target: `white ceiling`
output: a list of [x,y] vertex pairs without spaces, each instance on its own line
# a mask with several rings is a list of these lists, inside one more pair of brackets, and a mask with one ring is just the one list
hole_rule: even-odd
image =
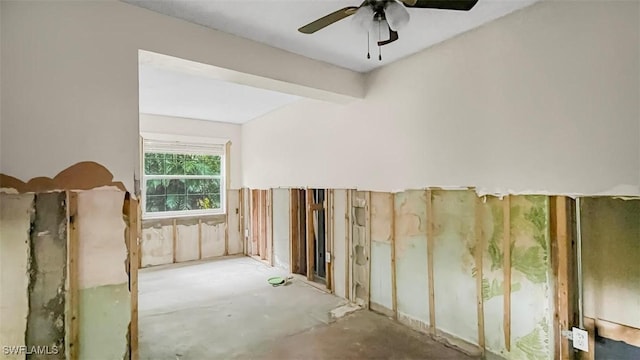
[[155,66],[151,64],[142,62],[139,67],[139,111],[143,113],[199,119],[241,124],[256,118],[269,112],[298,100],[299,97],[274,91],[257,88],[225,81],[165,66]]
[[367,47],[366,33],[354,27],[350,17],[310,35],[300,33],[296,30],[301,26],[318,18],[345,6],[358,6],[362,1],[334,0],[122,0],[132,4],[215,29],[260,42],[295,53],[360,72],[366,72],[399,59],[524,7],[539,0],[480,0],[471,11],[451,11],[431,9],[409,9],[411,19],[408,25],[399,32],[399,40],[382,48],[382,61],[377,60],[377,48],[371,48],[371,60],[366,59]]

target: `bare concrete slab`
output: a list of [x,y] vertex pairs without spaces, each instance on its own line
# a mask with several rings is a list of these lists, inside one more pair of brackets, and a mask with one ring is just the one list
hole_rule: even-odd
[[144,360],[249,359],[362,359],[370,358],[437,359],[471,359],[460,352],[444,346],[385,317],[363,310],[334,321],[330,318],[331,310],[346,305],[346,301],[295,280],[284,286],[273,287],[267,283],[268,277],[287,275],[280,270],[269,267],[249,257],[237,257],[216,260],[144,269],[139,272],[140,358]]

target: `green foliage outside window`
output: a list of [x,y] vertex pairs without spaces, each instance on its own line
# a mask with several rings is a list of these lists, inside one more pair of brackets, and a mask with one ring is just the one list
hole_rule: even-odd
[[199,155],[152,153],[145,153],[144,162],[144,168],[146,187],[146,197],[145,208],[147,213],[216,209],[221,209],[221,157],[216,155]]

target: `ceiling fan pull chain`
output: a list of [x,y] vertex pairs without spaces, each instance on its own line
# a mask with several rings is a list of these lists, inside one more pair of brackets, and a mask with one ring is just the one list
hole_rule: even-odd
[[379,61],[383,60],[382,59],[381,54],[381,46],[379,44],[380,41],[382,41],[381,36],[381,25],[382,21],[378,21],[378,30],[379,40],[378,44],[379,56]]
[[370,59],[370,44],[369,33],[367,30],[367,59]]

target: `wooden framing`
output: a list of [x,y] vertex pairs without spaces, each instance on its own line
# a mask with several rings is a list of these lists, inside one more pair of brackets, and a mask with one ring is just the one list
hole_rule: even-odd
[[503,262],[504,280],[503,284],[504,296],[503,323],[505,347],[508,352],[511,348],[511,264],[511,242],[510,219],[510,198],[508,195],[503,198]]
[[484,237],[481,224],[482,224],[482,200],[478,197],[476,197],[475,204],[475,222],[474,231],[476,238],[475,256],[476,276],[477,313],[478,319],[478,344],[484,357],[485,349],[484,311],[483,295],[482,291],[483,269],[483,261]]
[[264,191],[265,199],[265,205],[264,203],[266,214],[265,213],[266,231],[266,238],[265,236],[267,259],[270,266],[274,266],[274,258],[273,233],[273,194],[273,189],[268,190]]
[[[597,330],[598,335],[605,338],[616,341],[621,341],[636,347],[640,347],[640,329],[600,319],[593,319],[588,317],[584,317],[585,327],[589,327],[587,323],[591,324],[593,329]],[[590,336],[595,333],[594,331],[590,331]],[[590,342],[590,352],[592,348]]]
[[395,193],[391,193],[390,200],[391,198],[391,237],[390,241],[391,259],[391,269],[392,291],[392,308],[394,319],[398,320],[397,297],[396,272],[396,252],[395,248],[396,244],[395,223]]
[[313,189],[306,189],[306,230],[307,258],[307,280],[312,281],[314,280],[315,254],[315,235],[313,219],[313,211],[311,206],[313,203]]
[[259,249],[258,240],[260,232],[259,227],[259,194],[258,190],[250,190],[250,195],[249,199],[251,212],[250,210],[251,231],[250,238],[251,240],[250,255],[254,256],[259,255]]
[[173,257],[172,262],[175,263],[177,262],[177,243],[178,239],[177,234],[177,220],[174,218],[172,221],[172,237]]
[[298,205],[299,199],[299,193],[297,189],[289,189],[290,199],[290,251],[289,255],[290,273],[297,273],[300,271],[296,257],[294,254],[298,254],[299,250],[299,240],[300,238],[298,217],[299,209]]
[[555,300],[554,332],[555,341],[554,348],[555,358],[562,359],[570,359],[569,340],[560,335],[562,330],[570,330],[573,324],[572,318],[573,310],[573,306],[571,288],[573,282],[572,269],[573,258],[570,234],[568,227],[569,219],[567,210],[569,206],[567,197],[562,196],[552,196],[550,200],[551,249],[553,273],[556,279],[555,286]]
[[[595,335],[597,326],[596,325],[596,320],[589,318],[585,317],[584,319],[583,317],[585,330],[588,332],[588,346],[589,352],[579,352],[578,358],[582,360],[595,360]],[[562,360],[567,359],[571,359],[568,357],[566,358],[562,358]],[[563,354],[565,349],[563,346],[562,350]]]
[[350,285],[352,277],[352,269],[351,265],[352,257],[352,247],[351,245],[353,233],[352,214],[353,214],[352,203],[352,190],[346,190],[346,194],[345,219],[346,224],[345,231],[345,297],[349,300],[353,299],[351,292],[351,285]]
[[68,263],[67,272],[67,277],[68,285],[66,302],[69,310],[69,314],[66,320],[68,323],[68,332],[66,340],[68,342],[69,356],[70,360],[79,360],[79,286],[78,277],[79,273],[78,264],[78,245],[77,211],[78,201],[76,192],[66,191],[68,230],[67,237],[68,235],[67,258]]
[[[226,256],[229,255],[229,220],[230,216],[229,211],[228,190],[224,190],[226,194],[225,195],[225,225],[224,246],[224,254],[222,255]],[[201,255],[200,242],[199,244],[199,252]],[[200,229],[200,225],[199,223],[199,227]],[[228,187],[228,182],[227,185]]]
[[139,358],[138,347],[138,274],[139,242],[139,202],[129,197],[126,202],[128,206],[128,231],[129,253],[129,275],[131,310],[130,330],[129,334],[130,338],[130,356],[131,360],[136,360]]
[[200,219],[198,219],[198,259],[202,260],[202,220]]
[[326,265],[326,286],[330,293],[334,293],[333,287],[334,281],[333,277],[334,273],[333,269],[334,259],[334,255],[333,251],[334,247],[334,220],[335,222],[334,213],[334,190],[327,190],[325,201],[327,211],[325,211],[326,222],[325,220],[326,228],[326,245],[325,249],[327,254],[325,263]]
[[434,235],[434,223],[433,214],[432,191],[428,189],[425,193],[426,198],[427,234],[427,264],[429,296],[429,330],[432,336],[436,334],[435,300],[434,267],[434,246],[435,242]]
[[371,201],[371,192],[367,190],[365,197],[366,201],[365,208],[365,214],[366,218],[365,220],[365,224],[367,243],[367,265],[368,269],[367,288],[367,308],[371,309],[371,265],[372,240],[371,233],[371,208],[372,210]]

